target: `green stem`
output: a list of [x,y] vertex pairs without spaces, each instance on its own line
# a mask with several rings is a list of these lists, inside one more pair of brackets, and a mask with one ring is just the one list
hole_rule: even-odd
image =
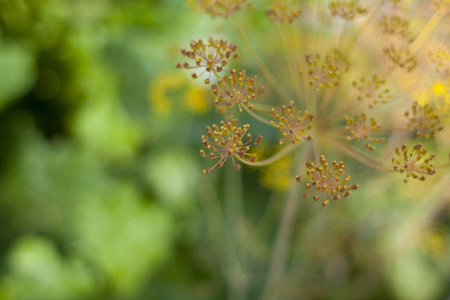
[[[289,241],[292,234],[292,229],[299,203],[299,198],[300,186],[294,178],[291,183],[291,187],[277,234],[266,283],[261,298],[263,300],[274,300],[279,298],[280,288],[279,290],[280,285],[283,281],[283,277],[284,273],[286,260],[288,252]],[[300,153],[299,166],[303,166],[309,153],[309,147],[305,147],[304,151]]]
[[272,126],[271,121],[257,114],[247,107],[245,106],[243,106],[246,112],[250,114],[251,116],[260,121],[271,126]]
[[239,235],[244,232],[241,228],[245,217],[243,204],[242,185],[242,172],[236,172],[230,163],[225,169],[225,215],[228,222],[228,227],[230,230],[230,235],[234,242],[236,254],[238,259],[241,263],[241,268],[236,268],[232,269],[233,276],[230,287],[229,300],[243,300],[247,298],[247,278],[246,274],[247,266],[247,259],[244,247],[241,246],[246,239]]
[[247,161],[236,155],[235,158],[237,159],[244,164],[252,166],[265,166],[270,164],[280,159],[298,147],[301,143],[292,144],[292,143],[288,146],[287,146],[277,153],[265,160],[256,162],[251,162]]
[[410,51],[413,55],[427,39],[430,35],[433,30],[437,25],[442,18],[443,16],[440,12],[436,12],[415,40],[411,43],[410,47]]
[[267,80],[271,85],[274,90],[281,96],[286,103],[290,103],[291,96],[287,93],[285,89],[281,88],[281,84],[277,81],[276,77],[272,74],[258,55],[251,45],[245,32],[235,21],[234,25],[238,33],[241,37],[250,54],[253,58]]

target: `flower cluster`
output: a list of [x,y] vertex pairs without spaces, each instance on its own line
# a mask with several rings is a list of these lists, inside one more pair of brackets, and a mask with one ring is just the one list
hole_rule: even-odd
[[319,64],[321,56],[317,54],[312,59],[310,55],[305,56],[306,63],[308,64],[309,69],[308,73],[309,83],[311,86],[315,86],[318,92],[323,86],[330,87],[337,86],[340,82],[340,78],[344,72],[348,71],[349,67],[349,63],[347,59],[338,51],[334,51],[331,55],[326,56],[323,64],[319,68]]
[[364,8],[357,3],[357,1],[352,0],[350,1],[336,0],[329,2],[329,8],[333,17],[336,17],[349,21],[355,20],[354,19],[362,16],[367,13],[367,9]]
[[247,77],[245,70],[239,73],[234,69],[230,71],[230,75],[223,75],[222,79],[218,80],[218,84],[212,84],[212,89],[215,96],[215,104],[219,106],[225,106],[229,108],[238,103],[240,111],[242,111],[241,104],[252,109],[252,105],[247,102],[253,99],[257,96],[264,92],[264,87],[260,87],[257,91],[254,86],[257,80],[257,76],[251,77]]
[[431,0],[432,3],[435,10],[440,12],[443,14],[450,14],[450,0]]
[[209,77],[205,81],[206,85],[210,83],[211,72],[220,73],[230,60],[236,59],[239,55],[238,53],[232,54],[237,50],[237,46],[222,39],[218,40],[210,37],[207,43],[205,43],[200,39],[197,41],[192,41],[190,45],[191,50],[182,49],[181,54],[195,61],[195,65],[191,65],[185,61],[184,64],[176,63],[176,68],[195,69],[199,68],[204,70],[200,74],[192,73],[191,76],[195,79],[201,76],[206,72],[209,72]]
[[396,157],[392,158],[393,170],[402,173],[406,172],[406,176],[403,181],[406,183],[408,182],[410,177],[424,181],[425,179],[425,175],[432,175],[436,172],[433,167],[429,162],[434,159],[435,155],[434,153],[427,158],[420,162],[427,152],[427,148],[423,148],[421,143],[417,144],[409,154],[408,148],[406,144],[402,145],[401,149],[397,148],[395,150]]
[[247,134],[246,140],[244,143],[242,140],[246,134],[250,126],[249,124],[243,125],[242,127],[238,127],[238,122],[235,117],[232,121],[228,120],[222,121],[220,127],[214,124],[213,123],[212,128],[208,125],[206,131],[208,136],[204,135],[202,137],[203,145],[212,152],[206,154],[202,149],[199,154],[203,157],[209,157],[212,159],[219,159],[217,163],[212,167],[203,170],[203,173],[208,173],[217,166],[218,168],[222,167],[225,161],[230,157],[232,158],[233,164],[236,170],[239,170],[241,166],[235,162],[235,157],[241,160],[253,162],[257,159],[256,154],[251,154],[247,153],[251,147],[261,142],[262,136],[258,136],[255,142],[252,143],[252,134]]
[[291,8],[289,4],[284,3],[280,0],[275,0],[272,4],[270,8],[265,11],[266,16],[273,22],[276,23],[284,23],[286,24],[291,23],[296,19],[298,18],[301,13],[301,10],[297,8]]
[[437,70],[450,77],[450,52],[448,48],[443,48],[439,49],[433,50],[427,53],[427,56],[431,63],[435,65]]
[[409,72],[413,70],[417,65],[417,60],[413,54],[406,48],[397,48],[392,44],[390,44],[390,45],[383,49],[383,54],[395,65]]
[[357,89],[359,93],[357,97],[358,100],[361,101],[365,99],[368,103],[369,108],[373,108],[376,105],[380,103],[385,103],[391,98],[390,94],[390,90],[387,88],[383,88],[386,82],[384,79],[379,79],[377,75],[374,75],[372,79],[367,80],[363,78],[358,82],[356,81],[353,82],[353,87]]
[[306,131],[311,130],[313,124],[310,124],[314,118],[314,116],[306,111],[302,112],[302,111],[295,112],[295,106],[293,101],[291,101],[288,107],[282,105],[281,114],[277,113],[273,107],[272,112],[279,122],[277,125],[273,120],[271,123],[273,126],[277,127],[278,130],[283,133],[283,138],[279,140],[279,144],[283,144],[284,138],[288,136],[292,136],[292,143],[295,144],[302,139],[310,141],[314,137],[311,135],[306,135]]
[[386,34],[391,35],[402,38],[408,40],[410,39],[411,33],[408,28],[409,25],[407,21],[404,20],[398,16],[394,15],[390,16],[384,15],[386,16],[383,16],[380,22],[380,26],[382,30],[382,32]]
[[361,114],[353,118],[346,117],[347,126],[344,128],[352,134],[346,138],[349,142],[354,140],[358,141],[361,140],[366,148],[372,152],[375,148],[371,143],[381,143],[385,141],[385,138],[371,138],[370,134],[377,131],[380,127],[380,124],[373,118],[375,117],[370,117],[370,124],[366,124],[367,117],[364,111]]
[[341,180],[341,176],[344,172],[345,166],[343,162],[339,162],[333,161],[331,169],[325,157],[321,154],[320,161],[320,167],[309,160],[306,164],[306,182],[302,180],[300,176],[296,177],[297,182],[304,184],[308,190],[312,191],[308,193],[306,192],[302,195],[306,198],[313,195],[312,199],[316,201],[321,198],[323,207],[327,206],[330,202],[330,199],[335,200],[342,198],[346,198],[351,194],[351,190],[356,190],[359,186],[355,184],[351,186],[347,186],[347,184],[350,180],[350,174]]
[[415,131],[417,135],[422,137],[429,138],[435,138],[437,132],[442,130],[443,128],[441,121],[437,113],[435,108],[427,104],[423,105],[424,106],[420,105],[416,102],[414,102],[411,109],[411,114],[409,111],[405,111],[404,115],[408,120],[407,126],[411,132]]
[[[231,15],[239,11],[242,6],[246,5],[247,0],[199,0],[197,4],[198,7],[203,10],[211,16],[214,17],[220,17],[227,18]],[[251,6],[248,2],[246,6]]]

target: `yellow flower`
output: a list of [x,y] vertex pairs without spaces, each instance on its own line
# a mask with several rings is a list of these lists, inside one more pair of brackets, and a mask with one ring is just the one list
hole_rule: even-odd
[[203,88],[198,86],[189,86],[184,95],[184,99],[185,105],[189,111],[195,114],[200,115],[204,114],[208,112],[210,108],[209,102],[208,95],[207,91]]
[[438,82],[433,85],[433,90],[435,95],[438,96],[445,95],[446,93],[446,89],[442,83]]
[[175,73],[171,73],[167,74],[163,74],[158,76],[150,86],[148,95],[149,99],[155,110],[157,114],[163,115],[167,115],[169,113],[173,106],[168,95],[179,89],[182,85],[184,80],[182,76]]

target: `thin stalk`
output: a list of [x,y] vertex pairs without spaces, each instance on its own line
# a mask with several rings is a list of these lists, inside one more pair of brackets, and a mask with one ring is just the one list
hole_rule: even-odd
[[[269,268],[267,279],[261,298],[263,300],[273,300],[278,299],[279,293],[279,287],[283,279],[289,243],[292,233],[292,229],[299,203],[299,198],[300,186],[295,179],[293,179],[291,185],[288,198],[286,202],[278,232],[277,233],[276,240]],[[304,151],[299,153],[300,157],[299,161],[299,166],[303,166],[309,154],[309,147],[305,147]]]
[[230,292],[230,300],[235,298],[231,298],[231,295],[238,294],[233,291],[241,289],[238,285],[242,284],[236,282],[236,278],[241,278],[245,277],[242,266],[239,261],[237,254],[236,247],[228,229],[224,217],[223,212],[216,193],[211,184],[201,186],[198,199],[202,210],[213,247],[215,249],[216,255],[227,283],[231,290]]
[[387,168],[382,166],[381,162],[375,161],[373,161],[377,159],[374,157],[366,154],[355,148],[346,146],[341,143],[332,141],[331,143],[337,148],[338,148],[349,156],[363,164],[364,164],[372,168],[382,171],[393,172],[393,170]]
[[234,269],[233,281],[230,287],[229,298],[231,300],[245,300],[247,297],[247,288],[248,282],[246,273],[247,267],[247,257],[246,252],[241,245],[245,238],[240,236],[241,230],[241,226],[245,217],[243,204],[242,183],[242,172],[236,172],[230,163],[225,169],[225,214],[228,221],[228,228],[230,228],[230,235],[234,242],[236,254],[241,264],[241,269]]
[[286,103],[290,102],[291,97],[281,85],[276,78],[270,71],[256,52],[251,45],[247,36],[244,30],[235,21],[234,25],[238,33],[242,39],[250,54],[253,58],[255,62],[260,69],[267,80],[272,87],[283,99]]
[[413,54],[420,48],[430,35],[433,30],[438,24],[444,15],[439,12],[435,12],[435,13],[427,24],[421,32],[417,37],[411,44],[409,49],[412,54]]
[[257,110],[263,111],[270,112],[272,108],[278,109],[278,110],[281,108],[277,107],[273,107],[275,106],[259,103],[252,103],[254,109]]
[[264,160],[256,162],[251,162],[244,160],[240,157],[239,156],[235,156],[236,160],[237,159],[244,164],[252,166],[265,166],[270,164],[280,159],[298,147],[301,143],[299,142],[300,143],[292,144],[292,143],[281,150],[277,153],[270,157]]
[[246,112],[250,114],[251,116],[260,121],[271,126],[272,126],[271,121],[257,114],[247,107],[245,106],[243,106]]
[[290,73],[290,77],[292,81],[292,85],[294,88],[297,98],[298,103],[300,103],[301,97],[301,92],[299,86],[300,81],[298,69],[296,73],[294,67],[298,65],[298,61],[296,59],[297,56],[290,55],[292,50],[293,44],[292,42],[289,42],[289,36],[286,32],[284,25],[280,24],[278,27],[280,34],[282,38],[284,49],[284,54],[286,62],[288,68]]

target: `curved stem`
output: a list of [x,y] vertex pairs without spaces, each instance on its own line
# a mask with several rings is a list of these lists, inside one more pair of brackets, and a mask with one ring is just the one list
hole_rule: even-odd
[[246,112],[250,114],[251,116],[260,121],[271,126],[272,126],[271,121],[257,114],[248,108],[249,107],[243,106]]
[[337,142],[330,142],[337,148],[338,148],[349,156],[358,161],[372,168],[382,171],[393,172],[393,170],[387,168],[382,166],[382,164],[378,162],[373,162],[374,159],[376,159],[375,157],[368,155],[352,147],[348,147]]
[[274,108],[279,110],[282,108],[277,108],[276,106],[270,105],[259,103],[250,103],[252,104],[254,109],[257,110],[263,111],[270,112],[272,108]]
[[298,147],[301,143],[297,143],[295,144],[291,144],[287,146],[280,151],[269,158],[262,161],[256,162],[250,162],[245,160],[238,156],[235,156],[236,160],[237,159],[244,164],[252,166],[263,166],[268,165],[280,159]]

